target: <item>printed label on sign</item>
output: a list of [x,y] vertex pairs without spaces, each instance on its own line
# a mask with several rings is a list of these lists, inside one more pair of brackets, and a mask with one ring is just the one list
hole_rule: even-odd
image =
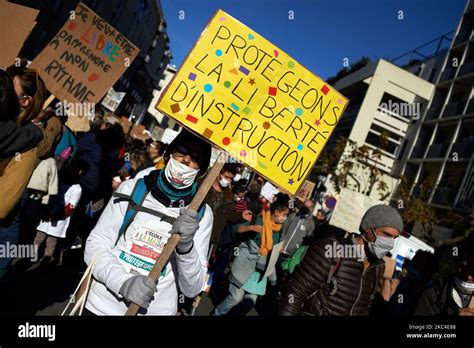
[[127,250],[128,250],[132,253],[150,258],[151,260],[155,260],[161,253],[169,237],[169,233],[164,233],[160,231],[143,226],[139,226],[133,230]]
[[119,248],[123,251],[119,256],[120,259],[125,262],[134,267],[147,272],[151,271],[152,268],[157,259],[161,254],[169,238],[169,230],[172,228],[170,224],[162,222],[157,222],[151,226],[146,224],[142,221],[134,221],[130,226],[126,233],[125,244]]

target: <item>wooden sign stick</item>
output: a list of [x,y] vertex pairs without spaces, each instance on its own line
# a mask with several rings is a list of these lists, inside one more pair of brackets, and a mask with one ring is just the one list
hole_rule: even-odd
[[43,110],[45,110],[54,99],[55,97],[52,93],[44,103],[43,106]]
[[[226,161],[227,157],[226,152],[221,152],[212,167],[210,171],[200,186],[189,207],[191,209],[197,211],[212,185],[219,174]],[[149,274],[148,277],[156,283],[163,268],[172,254],[180,240],[180,234],[172,234]],[[140,306],[132,302],[124,316],[135,316],[139,310]]]

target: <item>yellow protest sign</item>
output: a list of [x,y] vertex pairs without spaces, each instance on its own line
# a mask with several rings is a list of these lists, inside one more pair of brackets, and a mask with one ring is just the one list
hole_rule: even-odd
[[158,102],[155,108],[173,118],[189,129],[201,135],[253,169],[290,194],[295,194],[310,172],[348,103],[346,98],[283,51],[246,26],[223,11],[218,9]]

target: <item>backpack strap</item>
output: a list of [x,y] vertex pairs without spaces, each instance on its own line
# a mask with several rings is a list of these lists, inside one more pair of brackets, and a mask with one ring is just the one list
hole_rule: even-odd
[[[322,288],[329,291],[329,296],[333,295],[337,292],[338,288],[337,282],[336,275],[340,268],[342,263],[342,258],[337,257],[332,259],[331,258],[331,263],[328,275],[325,283],[322,284]],[[318,288],[306,298],[309,299],[317,294],[321,288]],[[345,244],[348,240],[342,240],[339,238],[329,238],[332,240],[337,240],[341,244]]]
[[143,203],[148,193],[148,191],[143,178],[140,178],[136,183],[130,196],[120,193],[114,192],[113,196],[115,197],[114,203],[121,201],[128,201],[129,203],[121,226],[119,232],[115,245],[117,244],[122,235],[125,235],[125,232],[139,212],[146,213],[158,217],[163,221],[173,224],[176,218],[171,217],[157,211],[144,207]]
[[[114,192],[112,197],[115,197],[114,203],[121,201],[128,201],[127,211],[126,211],[115,245],[117,244],[122,235],[125,235],[125,232],[139,212],[146,213],[158,217],[163,221],[172,225],[176,219],[165,214],[143,206],[143,203],[148,193],[148,190],[144,182],[144,178],[140,178],[136,183],[130,196],[122,193]],[[201,220],[205,212],[205,203],[203,202],[198,210],[198,219]]]
[[342,262],[342,259],[338,257],[339,258],[332,259],[330,268],[326,282],[326,285],[330,288],[332,283],[332,287],[329,293],[329,295],[333,295],[337,292],[338,288],[337,284],[337,280],[335,277],[336,274],[339,269]]

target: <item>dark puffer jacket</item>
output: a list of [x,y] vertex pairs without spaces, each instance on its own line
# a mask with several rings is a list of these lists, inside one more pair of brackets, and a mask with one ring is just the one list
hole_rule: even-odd
[[[368,315],[371,304],[377,289],[378,282],[382,276],[385,267],[383,261],[377,260],[371,262],[368,268],[364,270],[364,262],[358,261],[356,255],[352,258],[332,258],[327,256],[327,246],[338,245],[344,247],[355,245],[351,237],[342,240],[334,238],[321,239],[310,246],[306,255],[289,280],[283,287],[279,308],[280,315],[293,315],[306,314],[322,316],[331,316]],[[335,271],[330,285],[326,285],[331,268]],[[336,286],[336,290],[332,295],[331,292]]]

